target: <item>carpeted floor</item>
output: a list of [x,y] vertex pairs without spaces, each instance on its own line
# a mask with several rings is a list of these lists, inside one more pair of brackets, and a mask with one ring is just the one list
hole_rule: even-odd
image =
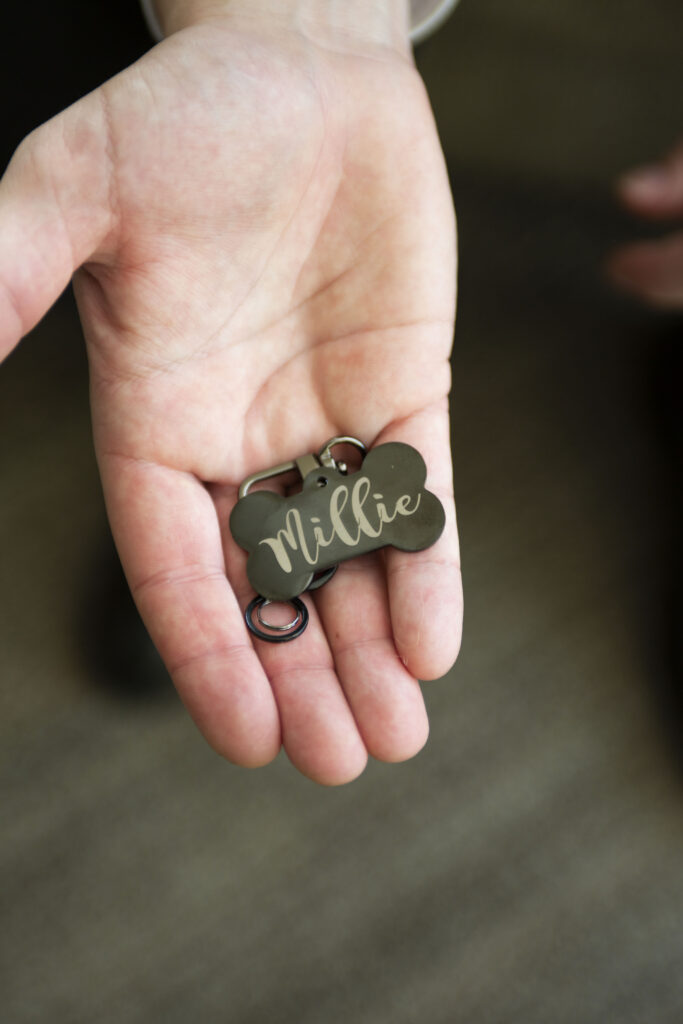
[[[683,690],[675,659],[675,609],[681,567],[673,503],[677,450],[668,407],[678,399],[682,321],[649,313],[609,293],[599,267],[609,246],[638,230],[612,205],[608,182],[621,167],[659,153],[683,130],[682,7],[674,0],[593,4],[528,0],[465,0],[451,22],[420,54],[449,158],[460,221],[462,271],[453,399],[454,448],[467,603],[463,653],[453,673],[425,689],[432,721],[431,742],[416,760],[400,766],[371,765],[359,782],[327,791],[300,778],[284,759],[254,774],[224,764],[208,750],[168,689],[145,700],[104,686],[91,660],[93,569],[106,561],[106,527],[89,435],[86,371],[73,302],[67,295],[0,371],[1,676],[0,1019],[8,1024],[185,1024],[189,1021],[247,1024],[680,1024],[683,1015]],[[53,48],[51,19],[31,27],[48,63],[31,64],[28,20],[18,31],[28,83],[23,106],[8,114],[8,137],[93,82],[99,45],[115,68],[145,43],[132,1],[96,20],[83,0],[68,0],[73,22],[60,27],[60,46],[74,34],[72,63]],[[64,61],[63,95],[44,84]]]

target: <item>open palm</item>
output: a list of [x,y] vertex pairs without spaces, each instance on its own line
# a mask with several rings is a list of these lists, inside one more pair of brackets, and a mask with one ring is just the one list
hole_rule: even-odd
[[[39,318],[78,266],[75,287],[88,345],[95,443],[112,528],[136,603],[187,707],[211,744],[235,763],[263,765],[283,746],[300,771],[323,783],[344,782],[362,771],[369,753],[383,760],[401,760],[421,749],[429,728],[418,680],[443,675],[458,654],[461,612],[457,541],[452,498],[447,399],[455,285],[454,222],[446,174],[425,91],[409,59],[390,50],[361,55],[324,49],[292,31],[262,35],[229,21],[185,29],[28,138],[18,151],[0,187],[0,300],[6,304],[0,340],[5,351]],[[332,583],[307,598],[312,622],[302,638],[279,646],[251,640],[241,614],[251,595],[243,554],[229,535],[228,520],[241,480],[249,473],[313,450],[340,432],[372,444],[401,439],[420,449],[428,465],[428,485],[447,507],[447,528],[435,547],[415,555],[391,550],[343,564]]]

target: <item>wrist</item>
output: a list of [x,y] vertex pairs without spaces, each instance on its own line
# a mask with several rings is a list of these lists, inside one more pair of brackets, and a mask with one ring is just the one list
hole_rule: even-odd
[[409,44],[409,0],[150,0],[144,5],[156,15],[162,34],[166,36],[189,26],[224,18],[247,24],[262,24],[269,29],[292,28],[300,30],[322,43],[330,43],[341,37],[351,41],[356,39],[405,50]]

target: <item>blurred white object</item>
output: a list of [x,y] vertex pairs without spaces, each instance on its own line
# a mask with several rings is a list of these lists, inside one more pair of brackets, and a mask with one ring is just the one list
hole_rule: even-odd
[[[459,0],[410,0],[411,24],[410,36],[413,44],[417,44],[438,29],[451,13],[457,4]],[[164,36],[153,6],[153,0],[141,0],[143,12],[151,34],[156,41],[160,41]]]
[[410,38],[414,45],[419,43],[438,29],[452,12],[459,0],[410,0],[411,22]]

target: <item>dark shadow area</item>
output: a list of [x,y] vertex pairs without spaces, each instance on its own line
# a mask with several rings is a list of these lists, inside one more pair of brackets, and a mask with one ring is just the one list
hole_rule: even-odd
[[[681,494],[683,378],[683,321],[680,316],[646,308],[614,291],[602,269],[610,249],[644,230],[618,208],[611,193],[514,185],[495,177],[464,175],[454,166],[452,187],[457,201],[462,259],[454,362],[454,414],[457,454],[459,428],[466,437],[477,414],[461,375],[467,358],[490,361],[496,395],[516,388],[533,410],[522,471],[526,477],[532,464],[542,486],[554,490],[564,472],[573,473],[573,486],[590,495],[591,509],[571,521],[576,549],[597,528],[601,569],[618,585],[630,635],[637,640],[654,717],[660,722],[672,760],[683,773],[683,720],[681,558]],[[486,414],[515,430],[515,410],[496,406]],[[559,594],[564,586],[560,570],[549,586]],[[520,533],[515,542],[532,550],[533,538]],[[477,459],[492,457],[478,449]]]
[[84,584],[81,609],[76,626],[80,640],[79,647],[82,653],[84,670],[92,684],[102,688],[111,695],[128,701],[147,702],[174,698],[175,693],[169,676],[141,620],[134,603],[111,536],[108,532],[89,560],[90,570]]
[[672,754],[683,775],[683,548],[681,536],[683,515],[683,318],[663,318],[663,322],[647,337],[653,353],[649,376],[644,374],[644,383],[650,385],[645,396],[649,401],[647,411],[650,417],[658,454],[659,481],[657,493],[662,511],[663,527],[659,538],[654,538],[652,558],[661,580],[661,599],[643,607],[643,620],[649,623],[652,642],[652,660],[658,667],[653,676],[660,681],[659,693],[663,724],[668,737]]

